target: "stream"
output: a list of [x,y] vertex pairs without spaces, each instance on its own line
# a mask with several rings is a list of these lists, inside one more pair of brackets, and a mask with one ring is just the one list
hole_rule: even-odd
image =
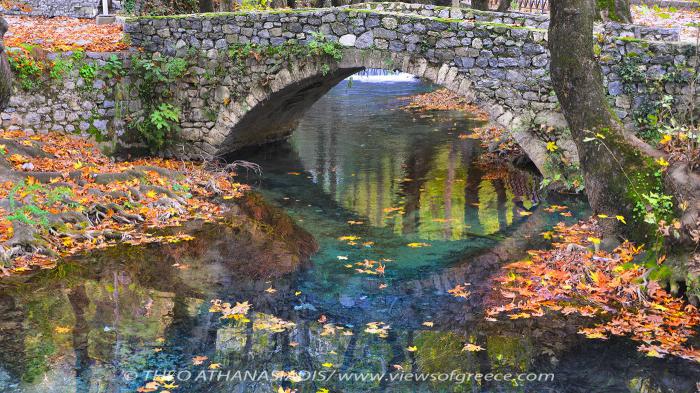
[[[573,196],[544,197],[539,191],[539,179],[519,168],[486,168],[477,161],[484,152],[479,140],[463,137],[482,124],[459,112],[412,112],[401,109],[404,97],[436,89],[408,75],[369,70],[340,83],[310,108],[289,140],[232,156],[260,165],[262,173],[240,170],[240,178],[314,237],[320,248],[299,271],[274,278],[241,272],[240,266],[274,267],[280,256],[249,247],[250,238],[212,223],[190,228],[198,239],[178,244],[115,248],[86,255],[22,280],[0,282],[0,392],[278,392],[280,388],[307,392],[694,392],[700,379],[700,366],[681,359],[646,357],[630,339],[590,340],[576,332],[594,320],[553,315],[524,320],[485,321],[483,313],[494,293],[491,280],[500,273],[500,266],[524,256],[527,249],[546,246],[542,234],[561,221],[572,223],[588,214],[585,201]],[[224,319],[210,309],[212,299],[251,304],[245,319]],[[549,204],[567,205],[570,216],[545,210]],[[470,295],[458,298],[447,291],[462,283]],[[172,375],[152,390],[147,386],[156,375]],[[279,370],[299,377],[300,381],[278,380]],[[484,350],[463,351],[466,342]]]

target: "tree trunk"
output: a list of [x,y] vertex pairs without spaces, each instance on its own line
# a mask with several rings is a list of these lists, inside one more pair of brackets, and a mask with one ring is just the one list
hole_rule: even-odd
[[483,10],[485,11],[489,10],[489,0],[471,0],[471,8],[479,10]]
[[213,1],[211,0],[199,0],[199,4],[200,12],[213,12],[214,10]]
[[510,9],[511,3],[511,1],[509,0],[499,0],[498,6],[497,9],[498,12],[506,12]]
[[607,20],[624,23],[633,23],[631,12],[630,0],[597,0],[596,4],[597,8],[596,19],[607,21]]
[[12,90],[13,77],[5,50],[4,41],[4,35],[8,29],[8,25],[5,19],[0,16],[0,110],[4,109],[9,101]]
[[634,136],[625,132],[620,121],[611,109],[605,95],[600,67],[593,54],[593,23],[596,13],[596,4],[594,0],[557,0],[550,3],[549,47],[551,55],[550,71],[555,91],[577,148],[589,203],[596,214],[621,215],[630,219],[629,225],[621,226],[617,220],[601,220],[607,232],[620,231],[637,240],[652,240],[658,237],[657,226],[644,223],[639,210],[635,214],[634,207],[640,204],[649,211],[650,207],[642,196],[652,193],[671,194],[675,197],[675,206],[688,205],[684,212],[677,211],[683,225],[681,240],[688,243],[690,231],[697,229],[700,222],[700,175],[690,170],[687,164],[674,164],[665,171],[665,179],[658,175],[663,173],[663,167],[655,162],[662,154]]
[[588,198],[595,213],[631,217],[637,195],[646,191],[630,186],[631,176],[642,182],[656,182],[652,175],[656,171],[632,144],[628,143],[620,122],[609,106],[603,88],[602,73],[593,53],[593,24],[595,13],[595,0],[559,0],[550,2],[549,48],[551,53],[550,71],[556,94],[578,150]]

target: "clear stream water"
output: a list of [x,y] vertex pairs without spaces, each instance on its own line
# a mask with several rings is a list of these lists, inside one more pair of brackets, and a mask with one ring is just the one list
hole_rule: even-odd
[[[634,343],[623,338],[595,342],[575,333],[591,321],[547,316],[530,320],[487,322],[482,315],[493,291],[488,280],[499,273],[500,266],[521,256],[526,249],[543,245],[540,233],[562,220],[570,222],[587,213],[581,200],[557,199],[556,203],[569,206],[572,218],[543,210],[549,202],[537,194],[538,180],[519,170],[481,168],[476,161],[482,150],[477,140],[459,138],[478,124],[455,112],[414,114],[399,109],[400,98],[434,88],[405,75],[368,72],[338,85],[308,111],[290,140],[240,157],[260,164],[264,174],[244,173],[240,176],[312,234],[321,246],[306,269],[271,281],[248,276],[232,267],[263,263],[234,232],[210,225],[200,228],[198,240],[175,245],[122,248],[89,255],[18,282],[0,282],[0,392],[131,392],[146,388],[154,372],[176,371],[173,386],[159,386],[155,392],[277,392],[280,386],[303,392],[470,392],[694,392],[700,379],[700,367],[684,360],[648,358],[636,351]],[[222,320],[208,309],[212,299],[253,304],[247,321]],[[530,381],[475,380],[477,373],[499,375],[529,373]],[[273,381],[274,370],[298,371],[305,382]],[[467,282],[471,294],[467,299],[450,296],[446,290]],[[384,275],[370,273],[357,262],[380,261],[385,267]],[[366,326],[373,321],[388,325],[384,337]],[[461,351],[466,342],[483,347],[484,351]],[[200,366],[192,363],[195,356],[207,356]]]

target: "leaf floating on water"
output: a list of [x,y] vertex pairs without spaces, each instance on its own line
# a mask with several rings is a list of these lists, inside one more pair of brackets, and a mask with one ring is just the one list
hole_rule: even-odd
[[271,286],[264,291],[271,294],[277,293],[276,292],[278,291]]
[[371,334],[377,335],[382,338],[388,338],[388,332],[391,326],[383,322],[371,322],[366,324],[365,332]]
[[209,358],[206,356],[196,356],[192,358],[192,361],[193,365],[202,365],[204,361],[205,361]]
[[465,288],[470,285],[469,283],[465,283],[463,284],[459,284],[453,288],[447,291],[451,294],[455,297],[466,298],[472,293]]
[[337,259],[340,260],[348,260],[348,257],[346,256],[337,256]]
[[421,324],[424,326],[429,327],[433,327],[434,325],[435,324],[431,321],[426,321]]
[[429,247],[432,245],[428,243],[416,242],[412,242],[414,243],[408,243],[407,246],[412,248],[416,248]]
[[417,346],[410,346],[405,349],[410,352],[414,352],[418,350]]

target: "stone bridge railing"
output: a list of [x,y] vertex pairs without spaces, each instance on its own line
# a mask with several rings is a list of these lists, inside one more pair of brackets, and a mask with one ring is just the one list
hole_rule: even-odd
[[[471,9],[455,8],[425,4],[393,2],[370,2],[350,5],[349,8],[418,15],[426,17],[499,23],[515,26],[520,26],[547,29],[549,25],[549,15],[520,12],[504,12],[482,11]],[[680,40],[680,28],[672,28],[653,27],[630,24],[624,24],[612,22],[597,23],[594,28],[594,33],[604,34],[609,36],[634,38],[646,40],[675,42]]]
[[[457,92],[483,106],[495,122],[510,129],[518,141],[543,170],[547,136],[537,135],[539,128],[565,130],[567,124],[558,110],[558,103],[550,82],[547,44],[546,17],[539,15],[506,14],[398,3],[374,3],[327,9],[198,15],[128,19],[126,27],[134,45],[171,55],[183,55],[191,48],[206,51],[224,51],[232,46],[246,43],[277,46],[289,41],[308,42],[315,33],[322,33],[329,41],[337,41],[346,48],[344,58],[336,65],[341,73],[331,73],[327,79],[364,67],[371,67],[401,70],[435,82]],[[625,92],[642,92],[635,86],[624,86],[620,72],[623,63],[632,56],[650,78],[676,72],[687,65],[697,66],[696,48],[691,44],[642,40],[636,37],[652,37],[672,41],[678,38],[676,31],[613,24],[599,26],[597,49],[613,107],[623,121],[630,122],[633,108],[641,103],[639,96],[626,95]],[[238,148],[242,142],[232,143],[231,133],[245,133],[237,125],[252,108],[261,103],[275,107],[275,88],[261,86],[245,105],[233,103],[222,111],[228,122],[219,117],[211,130],[209,143],[219,152]],[[323,68],[299,76],[294,74],[279,81],[278,91],[295,84],[301,92],[312,81],[322,80]],[[687,83],[666,83],[664,92],[689,102]],[[261,127],[250,127],[249,115],[242,123],[269,139],[273,138]],[[562,139],[563,147],[575,155],[574,145]],[[266,75],[267,79],[279,80],[278,75]],[[258,116],[274,117],[276,113],[259,114]],[[285,128],[269,123],[266,127]]]

